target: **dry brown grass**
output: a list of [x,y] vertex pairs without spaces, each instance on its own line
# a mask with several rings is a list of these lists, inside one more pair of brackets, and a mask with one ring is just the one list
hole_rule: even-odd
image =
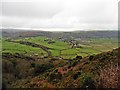
[[118,88],[118,79],[119,73],[118,73],[120,70],[119,65],[118,67],[118,63],[117,65],[110,64],[110,66],[106,68],[100,70],[99,80],[99,84],[98,87],[101,88]]

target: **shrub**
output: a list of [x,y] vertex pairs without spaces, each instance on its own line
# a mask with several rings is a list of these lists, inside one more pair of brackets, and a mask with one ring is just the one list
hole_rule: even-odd
[[83,75],[85,76],[82,76],[81,80],[82,78],[82,84],[81,88],[95,88],[95,83],[93,79],[89,76],[87,75]]
[[56,82],[62,79],[62,74],[60,73],[53,73],[49,75],[48,80],[49,82],[54,81],[52,82]]
[[90,58],[89,59],[90,61],[93,60],[94,56],[92,55],[88,57]]
[[12,62],[7,60],[4,60],[3,63],[2,68],[2,72],[5,73],[13,73],[14,71],[14,66]]
[[78,75],[81,75],[81,72],[77,72]]
[[71,65],[69,65],[68,68],[69,70],[71,67]]
[[58,69],[55,69],[56,74],[58,71]]
[[35,66],[35,75],[36,75],[40,74],[53,67],[53,64],[38,64],[36,65]]
[[77,62],[78,61],[74,61],[71,66],[73,67],[76,66]]
[[76,56],[76,59],[82,59],[82,56]]
[[80,74],[81,76],[81,72],[77,72],[77,73],[73,75],[73,79],[76,80],[79,76]]
[[54,78],[55,74],[50,74],[48,78],[48,82],[51,82]]
[[31,67],[35,67],[35,63],[31,63]]
[[78,75],[76,73],[74,76],[73,74],[73,78],[75,81],[78,77]]

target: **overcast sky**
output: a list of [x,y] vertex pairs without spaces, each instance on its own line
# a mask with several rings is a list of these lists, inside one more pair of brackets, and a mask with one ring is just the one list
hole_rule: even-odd
[[0,22],[3,24],[0,27],[22,28],[40,29],[45,30],[50,30],[54,31],[61,30],[67,31],[72,30],[113,30],[118,29],[118,1],[120,0],[2,0],[2,14],[0,14],[0,18],[2,18],[2,23],[0,19]]

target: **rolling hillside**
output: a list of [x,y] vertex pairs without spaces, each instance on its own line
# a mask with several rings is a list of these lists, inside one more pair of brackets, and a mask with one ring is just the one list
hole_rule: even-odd
[[[18,57],[14,54],[10,54],[10,55],[3,53],[3,83],[4,87],[11,87],[34,88],[44,88],[42,87],[51,88],[98,88],[102,86],[102,88],[117,88],[118,86],[118,69],[119,71],[118,62],[118,52],[120,49],[120,48],[119,48],[112,51],[101,53],[97,55],[88,56],[84,58],[78,57],[75,58],[70,60],[70,59],[63,60],[53,59],[44,59],[44,63],[39,61],[33,60],[29,61],[25,58]],[[107,81],[107,77],[112,81]],[[107,69],[107,73],[106,71]],[[104,76],[105,74],[105,78]]]

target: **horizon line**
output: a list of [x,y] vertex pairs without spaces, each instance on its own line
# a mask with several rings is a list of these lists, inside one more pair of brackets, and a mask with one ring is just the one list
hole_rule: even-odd
[[43,28],[20,28],[6,27],[0,27],[0,29],[15,29],[24,30],[37,31],[43,31],[56,32],[68,32],[81,31],[118,31],[118,29],[77,29],[73,28],[69,29],[59,28],[45,28],[47,29]]

